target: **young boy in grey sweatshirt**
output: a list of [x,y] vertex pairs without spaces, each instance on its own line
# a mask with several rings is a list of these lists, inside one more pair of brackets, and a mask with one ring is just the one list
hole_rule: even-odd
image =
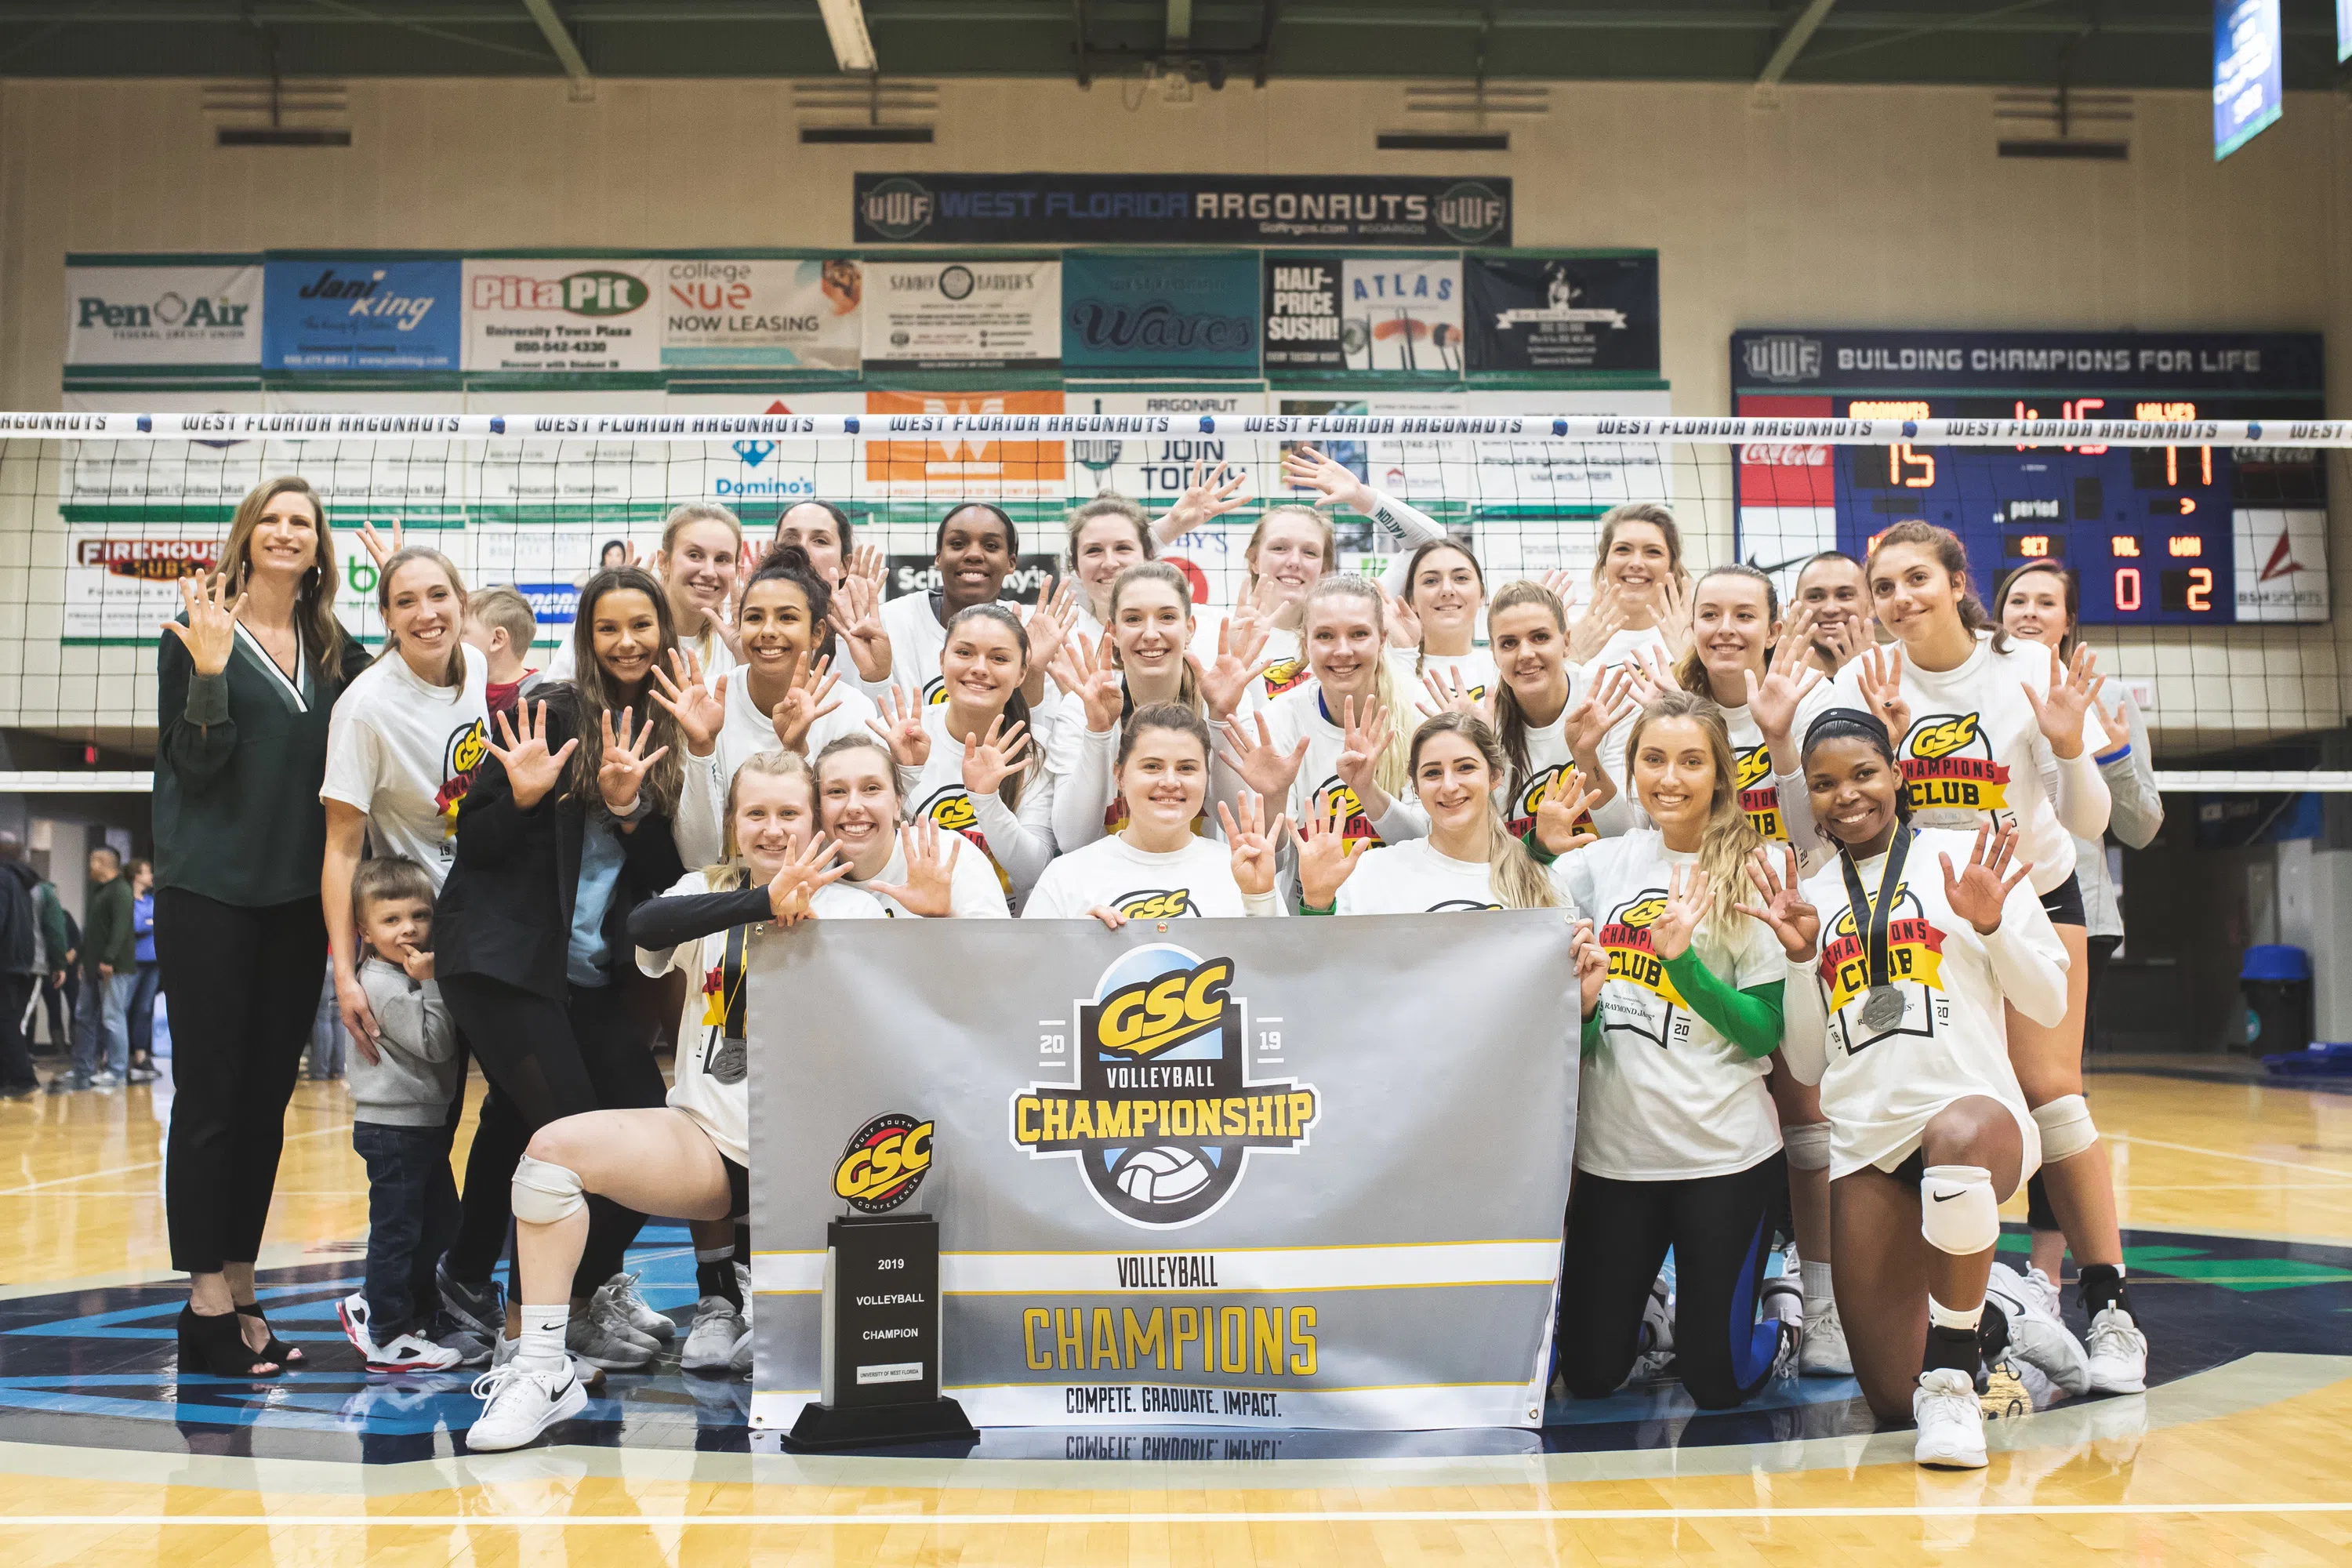
[[353,1039],[347,1080],[356,1104],[352,1144],[366,1164],[370,1185],[370,1229],[363,1289],[338,1304],[342,1327],[373,1372],[446,1370],[459,1363],[459,1352],[432,1342],[425,1335],[437,1297],[435,1267],[457,1229],[459,1205],[448,1159],[447,1111],[462,1083],[453,1026],[434,978],[430,947],[434,889],[423,867],[404,857],[370,858],[360,866],[352,882],[353,915],[364,949],[358,975],[379,1028],[373,1042]]

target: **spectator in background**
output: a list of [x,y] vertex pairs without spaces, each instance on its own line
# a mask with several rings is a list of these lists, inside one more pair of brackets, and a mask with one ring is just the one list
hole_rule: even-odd
[[130,1045],[126,1082],[135,1084],[152,1082],[158,1077],[153,1056],[153,1003],[157,992],[159,973],[154,952],[153,924],[152,868],[148,859],[135,858],[128,864],[127,873],[132,895],[132,927],[135,944],[136,972],[127,1011]]
[[47,1022],[47,1054],[68,1054],[72,1047],[68,1022],[79,1002],[79,953],[81,939],[79,924],[64,907],[52,882],[43,879],[36,895],[41,901],[45,978],[42,986],[42,1002]]
[[539,670],[526,664],[537,630],[536,615],[529,600],[512,585],[498,585],[476,591],[467,597],[463,617],[463,641],[481,652],[488,662],[487,701],[490,713],[509,712],[541,681]]
[[110,846],[95,847],[89,855],[89,890],[86,898],[82,996],[75,1019],[74,1047],[70,1068],[50,1079],[50,1093],[120,1087],[127,1071],[129,1041],[125,1014],[136,976],[136,943],[132,932],[132,898],[119,853]]
[[0,1099],[21,1100],[37,1092],[39,1087],[24,1031],[33,1011],[33,995],[43,975],[43,946],[37,894],[41,879],[23,858],[22,842],[16,834],[0,830]]
[[311,1080],[333,1079],[343,1076],[345,1069],[345,1049],[348,1035],[342,1025],[331,957],[325,967],[322,990],[310,1031],[305,1076]]

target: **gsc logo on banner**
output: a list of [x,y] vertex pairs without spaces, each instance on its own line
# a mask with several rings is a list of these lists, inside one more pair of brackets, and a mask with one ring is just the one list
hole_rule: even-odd
[[1173,944],[1155,943],[1133,950],[1111,964],[1098,980],[1094,999],[1078,1004],[1074,1082],[1032,1084],[1013,1091],[1009,1105],[1011,1141],[1033,1158],[1075,1158],[1093,1197],[1123,1221],[1145,1228],[1179,1228],[1214,1213],[1236,1190],[1251,1150],[1297,1151],[1323,1110],[1314,1085],[1250,1077],[1245,1054],[1246,1005],[1232,994],[1236,964],[1230,957],[1203,958]]

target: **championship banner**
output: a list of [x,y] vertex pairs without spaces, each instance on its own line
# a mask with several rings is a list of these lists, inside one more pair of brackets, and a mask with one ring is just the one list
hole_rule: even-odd
[[[1118,934],[1088,922],[818,921],[759,940],[750,974],[756,1426],[787,1428],[825,1384],[842,1390],[933,1376],[979,1426],[1411,1428],[1539,1426],[1576,1113],[1579,1020],[1568,923],[1556,910],[1491,914],[1256,921],[1139,918]],[[834,1303],[853,1331],[824,1345],[829,1219],[925,1213],[939,1220],[939,1294],[868,1286]],[[908,1311],[938,1318],[939,1366],[905,1357],[933,1335]]]

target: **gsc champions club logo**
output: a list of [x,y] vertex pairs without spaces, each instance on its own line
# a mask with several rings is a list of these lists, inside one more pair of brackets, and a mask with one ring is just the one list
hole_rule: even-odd
[[1920,718],[1905,738],[1899,761],[1912,809],[1924,814],[1919,826],[1973,826],[1978,813],[2005,811],[2010,769],[1994,759],[1978,713],[1939,714]]
[[[1895,982],[1912,982],[1940,991],[1940,964],[1945,935],[1927,919],[1919,900],[1910,890],[1906,879],[1895,889],[1887,930],[1889,979]],[[1867,992],[1869,982],[1868,953],[1856,928],[1854,911],[1850,906],[1836,920],[1818,962],[1820,979],[1830,994],[1830,1007],[1833,1015]]]
[[[1667,889],[1653,886],[1620,903],[1601,923],[1597,936],[1607,955],[1607,979],[1624,981],[1654,994],[1667,1005],[1664,1019],[1654,1035],[1646,1009],[1608,1008],[1604,993],[1604,1028],[1632,1033],[1663,1049],[1669,1048],[1669,1035],[1687,1036],[1687,1005],[1655,952],[1651,927],[1667,904]],[[1677,1012],[1684,1016],[1678,1026]]]
[[1247,1004],[1232,993],[1237,968],[1232,957],[1203,958],[1171,943],[1152,943],[1129,951],[1102,972],[1092,999],[1077,1002],[1074,1081],[1028,1084],[1009,1097],[1012,1143],[1035,1159],[1074,1159],[1097,1202],[1130,1226],[1159,1230],[1188,1226],[1215,1212],[1236,1190],[1252,1151],[1295,1151],[1305,1143],[1323,1108],[1314,1085],[1250,1077],[1245,1054]]

